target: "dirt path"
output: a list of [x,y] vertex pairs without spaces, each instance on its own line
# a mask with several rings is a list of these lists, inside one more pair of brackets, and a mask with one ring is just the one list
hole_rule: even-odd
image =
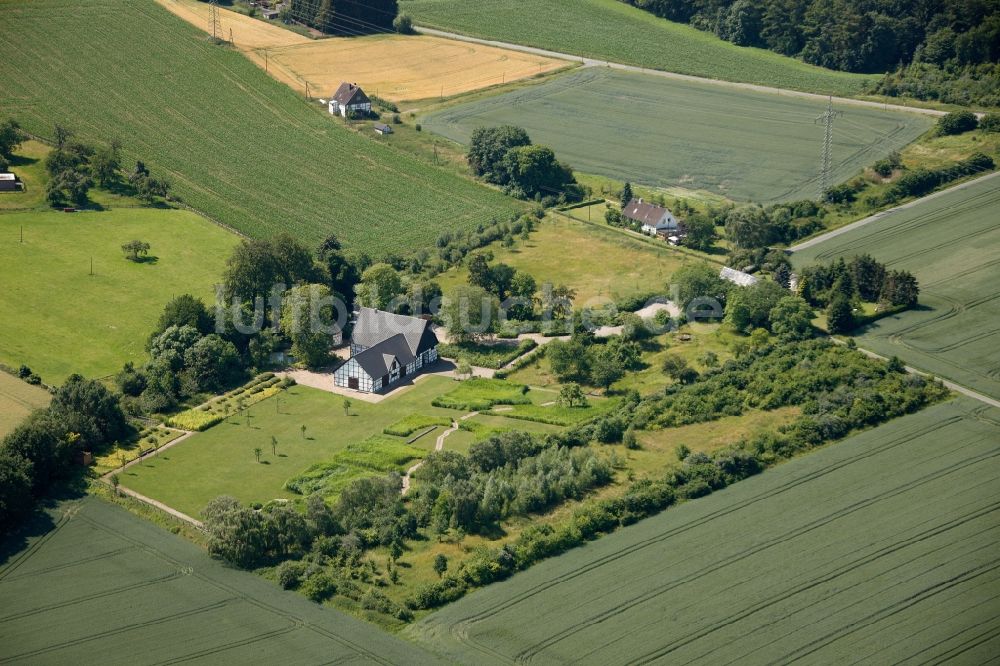
[[[458,420],[465,420],[476,416],[479,412],[475,411],[464,415],[457,420],[453,419],[451,427],[438,436],[435,445],[435,451],[439,451],[443,450],[445,439],[459,428]],[[406,496],[411,486],[411,477],[414,472],[422,466],[423,461],[419,461],[408,469],[402,479],[402,487],[401,494]]]
[[[420,26],[413,27],[419,33],[528,53],[535,55],[582,63],[584,67],[606,67],[623,71],[634,72],[676,80],[715,85],[733,88],[824,101],[828,100],[830,96],[753,84],[726,81],[645,68],[527,46],[498,41],[482,39]],[[945,115],[945,111],[840,97],[831,98],[838,103],[842,104],[916,113],[937,117]]]
[[944,195],[961,190],[987,180],[1000,177],[1000,172],[994,172],[983,176],[933,193],[904,204],[874,214],[870,216],[789,247],[789,252],[794,252],[806,249],[865,225],[875,222],[896,212],[908,209]]
[[123,466],[110,471],[103,475],[101,479],[108,482],[111,476],[126,470],[135,465],[140,464],[144,461],[184,441],[196,433],[193,431],[188,431],[161,425],[160,427],[167,430],[184,433],[179,437],[153,450],[149,453],[127,463]]
[[163,511],[168,514],[191,524],[199,529],[203,529],[203,523],[194,518],[158,501],[143,495],[121,485],[118,489],[119,492]]

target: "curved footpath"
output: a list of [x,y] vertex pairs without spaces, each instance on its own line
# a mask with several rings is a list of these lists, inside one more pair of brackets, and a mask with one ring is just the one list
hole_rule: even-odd
[[[506,42],[483,39],[421,26],[414,26],[415,31],[422,34],[517,51],[535,55],[581,63],[585,67],[606,67],[623,71],[646,74],[676,80],[717,85],[753,91],[797,97],[822,101],[829,100],[832,96],[752,84],[726,81],[635,66]],[[833,96],[834,101],[843,104],[922,114],[937,117],[946,115],[946,111]]]

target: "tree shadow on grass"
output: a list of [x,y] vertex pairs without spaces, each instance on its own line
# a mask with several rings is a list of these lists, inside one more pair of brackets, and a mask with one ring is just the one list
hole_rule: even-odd
[[30,545],[30,542],[47,534],[57,527],[57,522],[71,506],[59,506],[64,503],[71,503],[86,496],[87,484],[86,470],[81,467],[75,469],[72,476],[64,482],[54,487],[49,496],[39,501],[30,515],[10,534],[0,539],[0,566],[4,565]]

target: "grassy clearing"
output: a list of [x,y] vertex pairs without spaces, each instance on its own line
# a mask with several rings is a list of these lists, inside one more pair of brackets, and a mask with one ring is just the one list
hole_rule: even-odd
[[0,439],[11,431],[34,410],[47,406],[52,396],[42,388],[28,384],[0,369]]
[[474,366],[499,369],[536,347],[537,343],[529,338],[517,343],[507,343],[503,341],[493,344],[486,344],[466,342],[453,344],[443,344],[439,346],[439,356],[451,359],[462,359]]
[[444,416],[435,416],[417,413],[413,413],[388,426],[382,430],[384,434],[402,437],[406,437],[417,432],[433,426],[447,426],[451,424],[451,418]]
[[975,664],[996,653],[997,616],[983,611],[1000,590],[995,544],[1000,535],[994,493],[1000,478],[995,442],[997,412],[962,399],[930,408],[794,460],[709,497],[690,502],[528,570],[459,601],[406,630],[407,635],[456,663],[506,663],[519,659],[548,662],[590,661],[607,664],[637,663],[652,658],[686,664],[698,660],[773,663],[803,658],[819,662],[837,661],[847,654],[873,661],[898,663],[911,658],[944,659],[953,654]]
[[[167,300],[186,291],[214,303],[213,285],[219,281],[226,258],[238,238],[192,213],[180,210],[123,208],[100,212],[61,213],[48,211],[0,214],[0,311],[12,313],[0,330],[0,362],[13,366],[27,364],[48,383],[58,383],[74,372],[93,377],[115,373],[125,361],[142,362],[145,358],[144,345]],[[150,260],[138,263],[126,260],[119,246],[136,238],[151,243]],[[24,242],[19,242],[22,227]]]
[[[662,334],[642,342],[641,360],[644,368],[627,374],[611,386],[614,391],[636,390],[643,395],[656,393],[675,382],[662,372],[662,362],[668,354],[679,355],[700,373],[707,369],[702,359],[707,352],[714,352],[720,364],[733,356],[729,346],[737,336],[721,325],[692,322],[684,327],[683,334],[691,339],[683,339],[675,332]],[[549,361],[544,355],[508,375],[508,380],[538,387],[557,387],[560,381],[552,373]]]
[[294,477],[286,483],[286,488],[305,497],[318,492],[333,502],[346,486],[357,479],[377,473],[384,474],[392,471],[402,474],[410,463],[426,454],[424,450],[407,444],[400,438],[383,435],[373,435],[360,442],[350,444],[342,451],[334,455],[331,460],[311,466],[301,474]]
[[[685,262],[695,260],[691,256],[669,249],[664,242],[658,245],[633,238],[608,227],[593,225],[559,216],[549,216],[542,221],[527,241],[519,240],[514,248],[491,248],[496,260],[531,274],[539,284],[566,285],[576,290],[575,305],[594,305],[663,288],[671,274]],[[433,278],[447,291],[456,285],[467,283],[468,273],[462,265]]]
[[[386,462],[373,455],[379,452],[361,443],[372,437],[406,447],[407,456],[419,457],[411,448],[425,452],[434,445],[433,432],[407,446],[404,439],[381,434],[416,414],[436,420],[448,420],[457,414],[452,410],[432,406],[432,401],[451,390],[468,386],[462,398],[499,395],[497,390],[475,389],[475,380],[459,384],[445,377],[425,376],[411,387],[398,391],[380,403],[353,402],[348,414],[343,407],[343,397],[303,386],[291,387],[276,398],[266,399],[161,454],[123,472],[121,484],[196,517],[209,500],[225,493],[247,503],[302,497],[285,487],[285,483],[313,466],[333,462],[341,464],[354,476],[377,474]],[[521,422],[498,418],[512,429]],[[256,460],[254,448],[262,449],[260,464]],[[271,437],[278,441],[272,452]],[[403,465],[395,457],[392,466]]]
[[876,77],[828,70],[762,49],[738,47],[692,27],[664,20],[615,0],[442,0],[402,0],[400,10],[411,15],[417,24],[492,39],[522,44],[609,61],[716,79],[766,85],[829,94],[850,95],[859,93],[863,83]]
[[900,211],[896,211],[874,223],[860,227],[792,255],[796,266],[868,253],[891,268],[910,270],[920,282],[920,307],[883,318],[865,328],[858,336],[859,345],[886,356],[897,355],[908,363],[1000,399],[1000,291],[995,278],[998,261],[996,249],[1000,244],[1000,218],[996,213],[1000,204],[1000,191],[994,178]]
[[96,639],[104,662],[135,662],[137,645],[141,645],[143,662],[207,660],[217,663],[278,662],[292,654],[303,663],[338,661],[409,663],[436,663],[432,656],[367,624],[330,609],[324,609],[298,595],[285,592],[271,582],[213,560],[198,547],[118,507],[94,498],[60,504],[24,541],[9,540],[5,545],[8,557],[0,571],[0,592],[4,599],[5,617],[0,622],[0,660],[15,662],[83,663],[93,660]]
[[435,399],[432,403],[437,407],[468,411],[477,411],[486,410],[497,405],[506,405],[529,404],[533,401],[527,395],[529,390],[527,386],[500,380],[477,377],[461,382],[457,387]]
[[443,229],[471,228],[519,208],[518,203],[496,192],[347,129],[258,68],[236,50],[211,44],[201,31],[154,3],[113,0],[81,6],[68,0],[44,0],[26,5],[6,0],[0,1],[0,21],[6,29],[0,43],[0,117],[15,116],[31,133],[51,137],[54,123],[64,124],[86,140],[105,142],[120,137],[127,160],[141,159],[173,182],[173,192],[194,208],[249,235],[264,236],[285,230],[311,245],[333,232],[348,244],[373,253],[431,245]]
[[485,413],[489,415],[496,415],[519,420],[538,422],[561,426],[571,426],[592,419],[609,412],[617,405],[618,401],[613,399],[603,399],[589,398],[587,405],[570,407],[554,403],[554,398],[542,404],[526,404],[514,405],[507,408],[499,408]]
[[[562,75],[537,86],[436,111],[425,118],[425,128],[465,144],[476,126],[512,123],[526,128],[535,142],[551,146],[561,158],[582,171],[654,186],[703,190],[737,200],[767,203],[817,197],[819,188],[817,159],[824,131],[814,120],[825,111],[825,102],[753,91],[734,90],[710,84],[671,80],[639,73],[593,68]],[[932,120],[922,115],[841,105],[842,116],[834,127],[834,183],[845,180],[881,157],[910,143],[931,126]]]

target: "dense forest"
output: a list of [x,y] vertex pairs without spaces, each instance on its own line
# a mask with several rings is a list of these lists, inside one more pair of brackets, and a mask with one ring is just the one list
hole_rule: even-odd
[[870,92],[963,104],[1000,105],[1000,0],[621,0],[663,18],[692,25],[738,45],[761,47],[824,67],[844,71],[888,74]]
[[328,34],[352,35],[382,32],[393,30],[393,22],[398,14],[397,0],[291,0],[287,18],[305,24]]

